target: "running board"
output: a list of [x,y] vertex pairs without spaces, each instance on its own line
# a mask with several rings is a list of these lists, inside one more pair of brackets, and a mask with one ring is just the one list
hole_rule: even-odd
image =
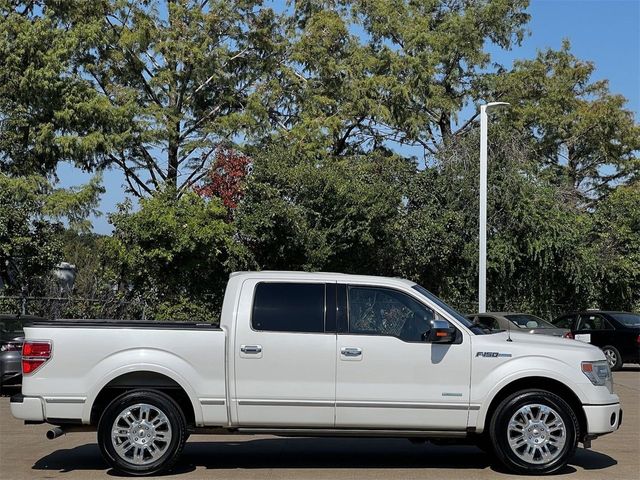
[[464,438],[468,435],[466,431],[458,430],[393,430],[371,429],[333,429],[311,428],[239,428],[231,433],[254,435],[271,435],[287,437],[303,436],[308,437],[361,437],[378,438],[382,437],[389,438],[407,438],[411,437],[428,438]]

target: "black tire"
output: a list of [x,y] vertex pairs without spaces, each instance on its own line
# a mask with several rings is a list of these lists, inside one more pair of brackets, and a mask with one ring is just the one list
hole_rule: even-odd
[[475,446],[476,446],[485,453],[491,456],[495,455],[490,435],[486,431],[482,434],[477,435],[474,441]]
[[[579,423],[573,410],[562,398],[548,391],[531,389],[517,392],[504,399],[498,406],[491,419],[489,432],[493,448],[498,459],[504,466],[515,473],[522,474],[546,474],[554,472],[564,467],[575,452],[579,435]],[[509,445],[509,422],[516,412],[527,405],[541,405],[549,407],[558,413],[565,426],[564,445],[553,451],[553,457],[551,461],[544,463],[529,462],[517,455]],[[527,432],[523,429],[523,438],[527,436]],[[541,460],[541,456],[538,452],[538,460]],[[551,449],[555,445],[550,443]]]
[[[623,364],[622,358],[620,353],[618,349],[610,345],[608,345],[601,348],[607,360],[612,371],[617,371],[621,369]],[[614,360],[614,363],[611,361]]]
[[[112,468],[121,473],[137,476],[153,475],[171,468],[180,456],[188,435],[185,417],[179,406],[168,396],[161,392],[152,390],[137,390],[127,392],[116,398],[106,408],[99,419],[97,439],[103,456]],[[170,439],[167,443],[160,440],[152,446],[161,445],[165,450],[158,459],[146,458],[147,463],[143,465],[137,464],[127,460],[117,453],[111,436],[115,421],[124,410],[143,403],[154,408],[154,414],[157,410],[163,414],[170,429],[165,426],[164,428],[170,435]],[[151,457],[147,450],[142,445],[143,456]]]

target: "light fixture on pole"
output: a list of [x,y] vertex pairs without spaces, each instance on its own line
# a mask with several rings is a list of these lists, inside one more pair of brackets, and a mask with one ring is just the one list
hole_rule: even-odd
[[480,106],[480,203],[479,226],[479,305],[478,309],[479,313],[486,312],[486,233],[487,211],[487,150],[488,120],[487,109],[495,106],[506,105],[510,104],[506,102],[492,102]]

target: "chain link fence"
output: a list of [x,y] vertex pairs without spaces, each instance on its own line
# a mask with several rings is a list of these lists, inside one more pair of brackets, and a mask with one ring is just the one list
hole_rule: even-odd
[[122,300],[113,298],[109,299],[95,299],[72,297],[36,297],[14,296],[0,296],[0,313],[18,315],[32,315],[48,319],[62,318],[71,319],[112,319],[133,320],[146,319],[147,308],[143,302]]

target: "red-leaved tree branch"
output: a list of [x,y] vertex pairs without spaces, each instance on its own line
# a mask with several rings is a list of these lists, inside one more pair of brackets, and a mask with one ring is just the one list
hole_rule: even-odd
[[205,198],[220,198],[230,214],[235,210],[242,199],[244,195],[244,184],[252,163],[252,159],[248,156],[234,149],[226,147],[219,147],[215,154],[215,159],[208,174],[205,177],[203,183],[195,188],[196,193]]

